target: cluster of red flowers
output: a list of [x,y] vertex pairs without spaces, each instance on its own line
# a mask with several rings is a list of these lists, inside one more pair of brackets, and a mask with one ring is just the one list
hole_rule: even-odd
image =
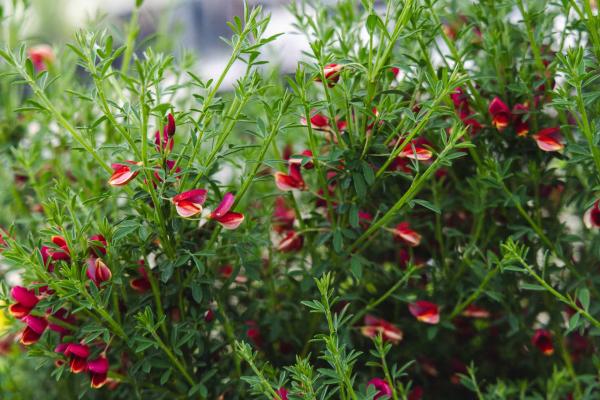
[[[72,335],[77,323],[75,315],[63,308],[53,311],[50,307],[44,312],[36,309],[39,302],[56,294],[46,286],[37,284],[35,288],[30,289],[20,286],[14,286],[11,290],[11,296],[15,302],[9,306],[9,313],[25,323],[25,327],[21,334],[20,342],[26,346],[36,343],[48,329],[58,333],[61,339]],[[58,346],[56,352],[62,354],[70,360],[70,366],[73,373],[88,371],[90,375],[92,387],[99,388],[106,383],[109,366],[105,351],[97,358],[88,361],[89,352],[88,345],[62,342]],[[86,273],[92,283],[99,287],[111,278],[111,272],[100,257],[106,254],[107,240],[101,235],[95,235],[90,238],[88,265]],[[45,266],[49,272],[53,273],[59,262],[71,263],[71,251],[64,237],[58,236],[51,236],[51,245],[45,245],[41,247],[40,252]]]

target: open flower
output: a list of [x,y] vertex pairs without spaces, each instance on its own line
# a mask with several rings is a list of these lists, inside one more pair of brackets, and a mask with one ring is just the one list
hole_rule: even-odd
[[107,381],[108,372],[109,368],[109,364],[108,360],[105,355],[100,355],[99,357],[93,360],[87,362],[87,368],[90,375],[91,383],[91,387],[96,389],[102,387]]
[[596,200],[592,207],[584,214],[584,222],[587,227],[592,228],[600,228],[600,200]]
[[365,336],[371,338],[381,334],[384,341],[388,341],[394,344],[398,344],[403,338],[403,334],[402,330],[393,324],[381,318],[378,318],[372,315],[367,314],[364,318],[364,325],[361,329],[361,333]]
[[531,340],[532,344],[538,348],[544,355],[549,356],[554,353],[554,348],[552,339],[552,335],[549,330],[541,329],[537,329],[534,334]]
[[491,102],[488,110],[492,118],[492,123],[498,131],[502,132],[506,128],[510,122],[511,118],[511,113],[508,107],[499,97],[495,97]]
[[69,358],[69,363],[71,372],[77,374],[83,372],[87,369],[87,359],[90,354],[89,348],[87,345],[78,343],[69,343],[65,348],[61,347],[56,349],[57,352],[62,352],[65,356]]
[[32,309],[36,306],[39,301],[39,299],[36,295],[34,290],[30,289],[20,286],[14,286],[11,290],[11,297],[17,302],[9,305],[9,310],[10,314],[19,319],[24,317],[28,315]]
[[367,383],[367,387],[370,386],[374,386],[377,391],[377,393],[373,399],[376,400],[385,396],[388,400],[392,398],[392,390],[388,382],[383,379],[379,378],[373,378]]
[[559,151],[564,148],[563,139],[559,128],[546,128],[541,130],[532,136],[535,140],[539,148],[544,151],[548,152]]
[[278,171],[274,174],[276,184],[279,189],[283,191],[300,190],[306,190],[306,185],[301,173],[301,168],[299,164],[295,163],[289,163],[288,174],[283,173]]
[[398,238],[411,247],[415,247],[419,245],[422,238],[420,234],[410,228],[409,222],[402,222],[397,224],[395,228],[390,231]]
[[231,193],[226,193],[223,197],[221,202],[210,215],[209,218],[214,220],[218,222],[224,229],[232,230],[237,228],[244,220],[244,215],[240,213],[230,211],[230,210],[234,203],[235,199],[234,195]]
[[100,284],[111,279],[112,275],[110,268],[99,258],[91,257],[88,260],[88,264],[86,274],[94,283],[99,288]]
[[433,152],[426,147],[430,147],[430,143],[424,138],[417,138],[410,141],[399,154],[399,157],[403,157],[407,158],[421,161],[425,161],[430,160],[433,156]]
[[40,338],[46,329],[48,325],[47,320],[43,317],[39,317],[31,315],[27,315],[22,318],[22,320],[26,325],[26,326],[21,335],[20,341],[23,345],[27,346],[36,343]]
[[[344,66],[340,64],[333,63],[326,65],[323,69],[323,74],[327,83],[329,87],[333,87],[339,80],[340,76],[340,72]],[[320,75],[314,79],[318,82],[323,82]]]
[[278,243],[277,250],[285,253],[299,251],[303,246],[303,237],[295,231],[291,230],[285,233],[283,239]]
[[115,163],[111,164],[111,168],[113,169],[113,173],[107,182],[112,186],[124,186],[132,180],[139,174],[139,170],[132,170],[131,167],[132,165],[139,166],[143,164],[140,162],[136,162],[131,160],[127,160],[122,163]]
[[513,122],[516,133],[518,137],[524,137],[528,135],[529,131],[529,123],[527,118],[529,111],[529,107],[527,103],[519,103],[514,106],[512,111],[513,117]]
[[188,218],[196,215],[202,212],[202,206],[206,200],[207,191],[203,189],[195,189],[178,194],[173,197],[171,201],[176,206],[176,210],[179,215],[185,218]]
[[420,300],[409,304],[409,311],[418,321],[423,322],[429,324],[435,324],[439,323],[440,317],[438,305],[424,300]]

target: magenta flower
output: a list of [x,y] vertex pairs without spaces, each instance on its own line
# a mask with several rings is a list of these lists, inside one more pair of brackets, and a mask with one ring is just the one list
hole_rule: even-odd
[[377,393],[373,399],[376,400],[380,398],[391,399],[392,395],[392,390],[388,382],[383,379],[379,378],[373,378],[368,382],[367,386],[373,386],[377,389]]
[[440,317],[438,305],[424,300],[420,300],[409,304],[409,311],[418,321],[423,322],[429,324],[435,324],[439,323]]
[[44,317],[40,317],[29,315],[27,315],[21,319],[26,325],[26,326],[21,335],[20,341],[23,345],[27,346],[36,343],[40,338],[46,329],[48,325],[47,321]]
[[232,230],[237,228],[244,220],[244,215],[240,213],[230,211],[235,201],[235,196],[231,193],[226,193],[223,198],[221,202],[210,215],[209,218],[214,220],[218,222],[224,229]]
[[32,309],[36,306],[40,299],[36,296],[35,291],[21,286],[14,286],[11,290],[11,296],[16,302],[9,306],[9,310],[10,314],[16,318],[20,319],[28,315]]
[[173,197],[171,201],[176,206],[176,210],[179,215],[185,218],[189,218],[198,214],[202,212],[202,206],[206,200],[207,191],[203,189],[196,189],[188,191],[179,194]]

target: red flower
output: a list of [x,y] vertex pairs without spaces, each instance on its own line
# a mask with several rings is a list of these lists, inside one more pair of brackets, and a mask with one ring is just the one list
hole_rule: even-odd
[[[220,276],[224,279],[229,279],[232,275],[234,271],[234,267],[230,264],[226,264],[228,265],[224,265],[219,268],[219,272]],[[238,273],[235,278],[235,282],[242,284],[247,282],[247,277],[240,273]]]
[[235,198],[232,193],[226,193],[223,198],[221,202],[210,215],[209,218],[213,219],[219,223],[224,229],[232,230],[237,228],[244,220],[244,215],[240,213],[234,212],[229,211],[233,205]]
[[173,115],[169,112],[167,119],[167,124],[163,128],[162,136],[158,129],[155,133],[155,142],[156,148],[158,152],[162,152],[168,149],[170,152],[173,148],[174,144],[174,135],[176,130],[176,126],[175,121]]
[[289,163],[291,163],[301,165],[304,160],[305,159],[310,160],[306,162],[303,167],[309,170],[314,168],[314,165],[312,159],[313,155],[312,151],[308,150],[305,150],[298,155],[292,155],[289,159]]
[[212,309],[209,308],[204,314],[204,318],[205,322],[209,323],[213,321],[215,317],[213,312]]
[[88,277],[92,280],[97,287],[99,287],[101,283],[107,281],[111,279],[112,275],[111,271],[107,265],[99,258],[90,257],[88,260],[88,265],[86,273]]
[[114,170],[112,175],[108,181],[109,185],[114,186],[124,186],[132,180],[139,174],[139,170],[132,171],[130,165],[140,166],[143,163],[129,160],[124,161],[126,164],[117,163],[113,163],[110,167]]
[[35,291],[21,286],[14,286],[11,290],[11,297],[17,302],[10,305],[9,310],[10,314],[19,319],[24,317],[28,315],[32,309],[36,306],[40,299],[36,296]]
[[166,130],[166,125],[164,129],[162,135],[158,129],[155,133],[155,144],[157,152],[162,152],[166,150],[172,151],[174,144],[174,138],[169,136]]
[[600,200],[596,200],[592,207],[584,214],[584,221],[587,226],[591,228],[600,228]]
[[415,247],[419,245],[421,241],[422,236],[415,231],[411,229],[408,222],[401,222],[393,229],[391,231],[395,236],[411,247]]
[[546,128],[541,130],[532,136],[535,139],[538,146],[541,150],[548,152],[559,151],[564,148],[563,139],[560,133],[560,128]]
[[412,140],[406,145],[402,152],[399,153],[399,157],[405,157],[411,159],[422,161],[426,161],[431,159],[433,155],[431,150],[426,147],[430,147],[430,143],[426,139],[422,138],[417,138]]
[[487,310],[483,308],[477,306],[473,304],[468,305],[461,314],[465,317],[471,318],[482,319],[489,318],[491,313]]
[[285,201],[284,197],[277,197],[275,201],[275,205],[273,215],[273,221],[272,226],[275,231],[280,233],[286,230],[289,230],[293,228],[295,217],[295,213],[294,209],[287,207]]
[[517,104],[514,106],[512,111],[514,127],[517,135],[521,137],[525,137],[529,132],[529,123],[526,119],[527,115],[529,112],[529,108],[527,102],[522,104]]
[[27,315],[21,319],[26,325],[26,326],[21,335],[20,341],[23,345],[27,346],[36,343],[40,338],[46,329],[48,325],[47,320],[42,317],[38,317],[30,315]]
[[140,276],[138,278],[134,278],[129,281],[130,287],[134,290],[139,293],[143,293],[151,289],[151,284],[148,277],[144,264],[145,264],[143,260],[139,260],[138,264],[141,265],[137,269]]
[[440,316],[439,313],[438,305],[427,301],[420,300],[409,304],[409,310],[412,315],[419,321],[430,324],[435,324],[439,323]]
[[361,328],[361,333],[365,336],[371,338],[381,334],[384,341],[388,341],[394,344],[398,344],[403,338],[403,333],[401,329],[386,320],[367,314],[364,318],[364,324],[366,325]]
[[84,344],[74,343],[70,343],[63,347],[58,346],[55,351],[59,352],[63,352],[65,356],[69,358],[70,368],[71,372],[77,374],[83,372],[87,369],[87,359],[90,354],[89,347]]
[[368,382],[367,387],[372,385],[376,388],[377,392],[373,400],[376,400],[386,395],[388,399],[392,399],[392,390],[388,382],[383,379],[379,378],[373,378]]
[[288,390],[282,387],[277,390],[276,393],[280,400],[288,400]]
[[[340,76],[340,72],[344,65],[333,63],[325,66],[323,70],[323,74],[327,83],[329,87],[333,87],[339,80]],[[314,79],[318,82],[322,82],[321,76],[318,76]]]
[[495,97],[492,101],[489,106],[489,112],[492,117],[492,124],[501,132],[507,127],[511,119],[511,113],[508,107],[499,97]]
[[49,271],[52,272],[54,268],[54,261],[70,261],[70,251],[66,241],[63,237],[59,236],[52,236],[51,239],[52,243],[57,247],[42,246],[40,250],[43,260],[45,266],[48,267]]
[[187,191],[177,195],[172,198],[172,203],[175,204],[177,213],[184,218],[188,218],[198,214],[202,212],[202,206],[206,200],[207,191],[203,189],[195,189],[193,190]]
[[248,327],[246,333],[247,337],[253,342],[256,347],[262,347],[263,341],[262,335],[260,329],[258,325],[255,321],[251,320],[245,322]]
[[285,174],[279,171],[274,174],[275,182],[278,188],[283,191],[300,190],[306,190],[306,185],[301,173],[301,168],[299,164],[295,163],[289,163],[288,174]]
[[37,71],[42,71],[47,69],[48,65],[54,62],[55,56],[52,47],[46,44],[41,44],[31,47],[28,51],[28,56]]
[[174,117],[170,112],[167,117],[167,123],[165,127],[164,126],[164,131],[166,132],[169,137],[173,137],[176,131],[176,125]]
[[532,344],[538,348],[544,355],[549,356],[554,353],[554,348],[551,334],[548,330],[542,329],[537,329],[534,334],[531,340]]
[[91,242],[90,249],[90,256],[95,257],[104,256],[107,252],[106,248],[107,246],[107,242],[104,236],[100,234],[90,236],[89,241]]
[[[315,115],[310,118],[310,124],[313,129],[323,131],[330,131],[331,128],[329,124],[329,119],[324,115],[320,113],[316,113]],[[307,126],[307,121],[305,117],[300,118],[300,124]]]
[[291,230],[285,233],[283,239],[278,243],[277,250],[285,253],[298,251],[302,249],[303,245],[303,237],[295,231]]
[[96,389],[102,387],[107,381],[107,377],[109,368],[109,364],[108,360],[104,355],[100,355],[99,357],[93,360],[87,362],[87,368],[89,372],[91,380],[91,387]]

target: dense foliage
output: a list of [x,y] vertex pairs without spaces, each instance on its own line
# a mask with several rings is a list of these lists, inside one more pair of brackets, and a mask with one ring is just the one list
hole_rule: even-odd
[[[495,399],[593,399],[599,397],[597,337],[600,333],[598,267],[600,263],[600,102],[600,20],[593,0],[486,0],[478,2],[419,0],[339,0],[334,6],[308,0],[291,3],[296,32],[308,46],[292,75],[281,75],[265,50],[281,37],[266,35],[270,17],[259,8],[247,8],[229,24],[231,56],[219,77],[197,76],[194,55],[171,47],[163,31],[141,40],[137,23],[142,0],[122,32],[100,20],[76,34],[67,46],[50,46],[23,36],[21,25],[29,16],[28,1],[12,1],[4,7],[0,107],[2,261],[4,321],[0,381],[2,399],[61,398],[340,399],[344,400],[464,398]],[[235,62],[246,65],[230,91],[223,88]]]

